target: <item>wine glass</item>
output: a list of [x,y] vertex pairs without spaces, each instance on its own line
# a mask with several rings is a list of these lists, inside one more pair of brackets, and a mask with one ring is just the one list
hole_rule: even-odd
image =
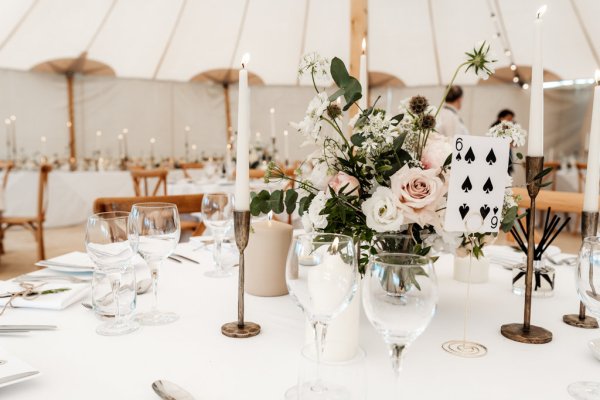
[[[107,336],[127,334],[138,329],[140,325],[135,321],[122,317],[120,306],[121,297],[129,294],[135,298],[135,279],[132,291],[123,290],[121,283],[123,273],[132,267],[132,259],[136,252],[137,241],[134,235],[128,234],[128,224],[129,212],[106,212],[93,215],[88,218],[86,226],[85,244],[87,252],[97,269],[107,276],[111,286],[113,301],[115,305],[115,319],[99,325],[96,330],[98,334]],[[130,304],[136,304],[130,298]]]
[[329,385],[321,378],[319,371],[328,324],[343,311],[347,308],[357,289],[358,274],[355,248],[352,238],[344,235],[336,234],[312,233],[297,236],[292,243],[286,265],[286,284],[291,297],[303,311],[313,327],[315,336],[315,345],[316,351],[315,358],[316,370],[315,379],[304,383],[296,388],[298,399],[343,399],[345,390],[339,386]]
[[234,210],[232,196],[223,192],[204,195],[201,208],[203,222],[210,230],[213,236],[214,243],[213,246],[213,257],[215,269],[206,272],[205,275],[210,277],[217,278],[231,276],[232,272],[231,268],[223,266],[222,259],[222,245],[225,234],[228,232],[232,225],[233,215]]
[[427,328],[435,313],[438,296],[438,289],[436,276],[431,260],[427,257],[410,254],[381,252],[370,258],[363,281],[362,294],[363,304],[366,316],[374,327],[383,337],[384,342],[388,345],[393,368],[399,391],[399,379],[402,357],[406,348]]
[[[575,273],[575,278],[576,288],[579,296],[588,311],[595,316],[600,318],[600,237],[586,237],[583,242],[579,253],[577,267]],[[571,396],[579,400],[600,400],[600,382],[582,381],[573,383],[568,386],[568,391]],[[590,344],[599,340],[595,338]]]
[[162,325],[174,322],[179,318],[176,313],[158,311],[158,297],[157,288],[159,267],[162,263],[174,250],[179,242],[180,234],[180,220],[176,205],[168,203],[139,203],[133,205],[129,220],[129,233],[138,240],[138,251],[149,266],[152,280],[152,289],[154,296],[154,303],[151,311],[140,314],[135,318],[143,325]]

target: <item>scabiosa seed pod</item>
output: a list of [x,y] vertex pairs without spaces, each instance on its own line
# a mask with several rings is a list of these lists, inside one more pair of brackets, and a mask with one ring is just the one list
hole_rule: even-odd
[[421,114],[425,112],[429,106],[429,103],[427,99],[423,96],[418,95],[412,97],[409,102],[409,108],[412,113],[417,114]]
[[342,113],[341,109],[337,103],[330,103],[327,108],[327,114],[331,119],[335,119],[341,116],[343,114]]
[[434,129],[436,125],[436,121],[435,116],[427,114],[429,115],[424,115],[421,120],[421,127],[425,130],[427,130]]

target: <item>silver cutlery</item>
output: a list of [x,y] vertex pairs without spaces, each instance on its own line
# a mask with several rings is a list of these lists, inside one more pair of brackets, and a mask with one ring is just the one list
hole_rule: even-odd
[[[149,290],[152,285],[152,279],[144,279],[137,282],[136,287],[136,294],[139,295],[145,294]],[[98,299],[98,302],[103,303],[106,299],[111,301],[104,305],[109,305],[112,300],[112,292],[110,292]],[[93,307],[90,303],[82,302],[81,304],[84,308],[93,309]],[[103,315],[107,317],[112,317],[112,315]]]
[[20,373],[6,377],[0,378],[0,385],[4,384],[21,379],[31,376],[39,374],[39,371],[28,371],[30,372],[26,372]]
[[156,394],[160,397],[165,400],[194,400],[194,397],[188,392],[182,388],[175,384],[169,381],[165,380],[158,380],[152,383],[152,387]]
[[78,269],[87,270],[91,271],[94,268],[90,266],[78,265],[64,263],[47,261],[40,261],[36,264],[40,266],[51,267],[58,267],[63,268]]
[[0,325],[0,332],[4,332],[27,331],[33,331],[52,330],[56,330],[58,326],[52,325]]
[[39,282],[62,281],[66,281],[72,283],[90,283],[92,278],[83,278],[66,275],[54,275],[50,276],[38,275],[22,275],[12,280],[17,283],[28,282]]
[[201,264],[198,261],[180,254],[174,253],[171,256],[179,258],[183,260],[191,262],[197,264]]
[[169,257],[168,255],[168,259],[169,259],[178,263],[183,263],[183,261],[170,255]]

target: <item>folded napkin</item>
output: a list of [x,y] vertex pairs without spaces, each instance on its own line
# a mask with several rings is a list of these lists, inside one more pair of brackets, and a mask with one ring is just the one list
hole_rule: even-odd
[[[492,263],[496,263],[504,265],[514,265],[526,262],[526,254],[521,251],[508,246],[495,245],[484,246],[483,250],[484,254],[489,258]],[[562,253],[559,247],[550,245],[544,253],[544,256],[549,257],[555,257]]]
[[[36,287],[35,291],[41,291],[64,288],[68,288],[69,290],[57,293],[45,294],[32,299],[28,300],[20,296],[13,299],[12,306],[16,308],[32,308],[54,310],[61,310],[83,299],[91,289],[90,283],[51,282],[38,286],[40,282],[33,283]],[[19,283],[10,281],[0,281],[0,296],[9,293],[21,292],[25,289]],[[10,299],[9,297],[2,297],[0,300],[0,306],[4,306]]]
[[0,348],[0,387],[6,386],[32,378],[41,374],[37,370],[21,360],[13,356]]
[[49,259],[40,261],[34,265],[45,267],[51,266],[49,267],[55,266],[75,269],[88,270],[94,270],[94,264],[86,253],[77,251],[66,253],[66,254]]

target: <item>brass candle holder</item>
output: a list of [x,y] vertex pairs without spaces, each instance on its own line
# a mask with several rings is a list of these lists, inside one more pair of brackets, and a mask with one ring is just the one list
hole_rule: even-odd
[[[591,329],[599,328],[598,322],[596,319],[590,316],[586,316],[586,312],[585,305],[580,301],[579,314],[568,314],[563,316],[563,322],[569,325],[580,328]],[[588,237],[597,235],[598,220],[599,214],[598,212],[593,212],[583,211],[581,217],[581,234],[582,240]]]
[[535,243],[534,235],[536,206],[535,200],[539,192],[542,178],[537,176],[543,171],[544,156],[526,156],[526,179],[527,189],[530,199],[530,214],[527,229],[528,234],[527,255],[527,266],[525,278],[525,292],[524,319],[523,323],[518,323],[506,324],[501,326],[501,334],[507,338],[518,342],[532,344],[543,344],[552,341],[552,333],[544,328],[532,325],[530,324],[531,316],[532,286]]
[[233,338],[247,338],[255,336],[260,333],[261,327],[256,323],[244,321],[244,278],[245,274],[244,261],[244,252],[249,240],[250,222],[251,216],[249,211],[234,211],[234,222],[235,238],[239,253],[239,269],[238,292],[238,321],[227,323],[220,328],[223,335]]

